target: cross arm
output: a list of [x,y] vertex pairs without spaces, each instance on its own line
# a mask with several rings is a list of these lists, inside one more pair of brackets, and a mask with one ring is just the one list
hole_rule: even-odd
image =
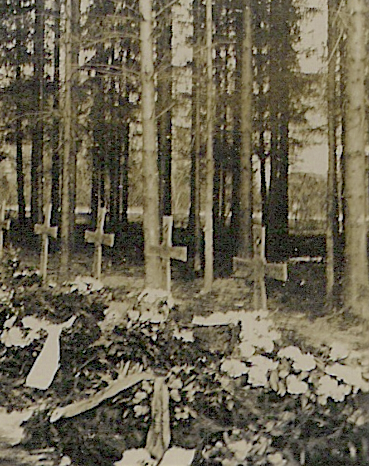
[[96,245],[104,245],[112,247],[114,245],[114,241],[115,235],[113,234],[103,234],[99,231],[98,230],[94,231],[85,231],[85,238],[86,242],[93,243]]
[[50,227],[43,224],[35,224],[34,229],[34,233],[37,235],[46,235],[50,236],[55,239],[57,238],[58,227]]
[[150,254],[156,255],[163,259],[172,259],[181,261],[186,262],[187,260],[187,247],[175,246],[167,246],[161,245],[159,246],[151,246],[150,250]]

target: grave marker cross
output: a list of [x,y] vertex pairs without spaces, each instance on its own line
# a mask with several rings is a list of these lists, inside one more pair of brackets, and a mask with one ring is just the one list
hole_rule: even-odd
[[254,226],[253,231],[254,233],[253,258],[245,258],[233,257],[233,269],[235,277],[244,279],[253,282],[254,292],[254,309],[257,310],[261,309],[266,310],[267,308],[267,296],[265,282],[265,278],[268,277],[281,281],[287,281],[288,276],[287,263],[267,263],[265,256],[265,228],[263,227]]
[[47,274],[48,253],[49,237],[50,236],[55,239],[57,238],[58,227],[50,227],[51,218],[51,214],[52,208],[51,204],[46,204],[44,207],[44,224],[35,224],[34,229],[34,234],[42,236],[42,243],[40,261],[40,269],[43,280],[46,280]]
[[187,247],[176,246],[172,246],[173,216],[163,216],[163,232],[162,234],[163,240],[160,246],[152,246],[150,249],[150,253],[158,256],[161,260],[162,266],[163,286],[163,290],[170,294],[171,290],[171,259],[179,260],[183,262],[187,262]]
[[6,205],[5,201],[1,203],[0,208],[0,259],[3,255],[3,234],[4,230],[9,230],[10,228],[10,220],[5,218]]
[[111,247],[114,245],[114,234],[108,234],[104,233],[104,227],[106,212],[106,207],[99,207],[98,211],[97,220],[96,231],[85,231],[85,241],[89,243],[94,243],[95,247],[93,269],[93,274],[94,278],[99,279],[101,278],[102,248],[102,246],[105,245]]

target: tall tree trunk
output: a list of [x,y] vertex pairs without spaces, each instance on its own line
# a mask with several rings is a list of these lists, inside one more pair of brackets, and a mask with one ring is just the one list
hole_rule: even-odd
[[195,46],[193,54],[192,83],[192,135],[194,141],[193,148],[191,152],[191,204],[188,229],[193,237],[193,268],[196,273],[201,270],[201,254],[202,234],[200,218],[200,195],[201,191],[200,176],[201,137],[201,102],[200,98],[201,92],[201,46],[200,35],[201,23],[200,0],[193,0],[193,19],[194,35],[193,37]]
[[35,0],[35,24],[34,47],[34,77],[35,83],[36,121],[32,133],[31,175],[31,212],[32,222],[35,223],[42,220],[42,204],[43,198],[42,194],[43,158],[44,134],[43,112],[44,96],[44,4],[43,0]]
[[127,227],[128,223],[128,211],[129,189],[129,144],[130,138],[129,134],[130,126],[128,121],[125,121],[123,125],[122,144],[122,159],[120,165],[120,177],[119,175],[121,190],[120,210],[121,212],[121,220],[123,227]]
[[259,149],[260,171],[260,183],[261,205],[261,222],[263,226],[265,226],[266,220],[267,193],[266,178],[266,163],[265,142],[264,129],[262,126],[259,136],[259,144],[258,151]]
[[204,285],[203,289],[205,293],[210,292],[212,288],[214,271],[213,268],[214,259],[213,242],[213,185],[214,171],[213,148],[213,132],[214,118],[213,113],[214,97],[213,74],[213,60],[212,53],[213,49],[212,42],[212,30],[213,26],[212,15],[212,0],[206,0],[206,49],[207,89],[207,103],[206,108],[207,122],[206,135],[207,139],[206,150],[206,191],[205,214],[205,262]]
[[369,319],[369,308],[368,304],[369,294],[367,247],[367,236],[366,217],[367,213],[366,196],[366,183],[365,136],[367,128],[365,124],[365,59],[366,55],[365,44],[365,0],[347,0],[347,19],[348,23],[347,36],[347,81],[346,85],[347,107],[345,162],[345,194],[347,206],[345,221],[345,261],[344,306],[363,318]]
[[345,215],[346,210],[345,189],[345,148],[346,144],[345,140],[346,128],[346,101],[345,103],[346,95],[346,39],[342,37],[339,45],[340,67],[339,71],[340,75],[340,79],[339,83],[340,91],[340,97],[339,101],[340,111],[340,115],[341,135],[340,139],[342,150],[340,160],[341,186],[341,191],[340,196],[341,200],[342,230],[344,235]]
[[289,74],[286,55],[289,49],[290,32],[286,14],[287,10],[280,0],[271,1],[270,16],[271,28],[270,43],[270,91],[272,96],[270,105],[271,121],[271,147],[270,151],[271,163],[271,170],[267,212],[267,234],[266,249],[268,257],[274,260],[284,259],[284,253],[277,244],[285,244],[279,239],[285,239],[288,234],[288,184],[289,150]]
[[[222,94],[222,89],[221,85],[222,79],[221,73],[222,61],[220,54],[220,46],[217,46],[215,52],[215,59],[214,66],[215,70],[214,85],[214,101],[215,108],[213,134],[214,134],[214,141],[213,146],[214,150],[213,155],[214,165],[213,188],[213,224],[215,245],[214,243],[216,251],[218,248],[218,241],[221,237],[222,233],[220,230],[220,206],[221,174],[223,150],[223,140],[222,115],[224,108],[224,98]],[[213,21],[215,27],[218,31],[220,21],[219,16],[215,10]],[[215,36],[214,43],[217,39]]]
[[239,93],[241,92],[242,82],[242,57],[243,35],[243,21],[242,14],[239,10],[236,14],[235,22],[236,40],[235,48],[236,62],[234,74],[235,84],[235,99],[233,113],[233,159],[232,182],[232,206],[231,229],[234,240],[233,254],[238,254],[238,247],[240,232],[240,198],[241,166],[240,162],[241,146],[241,99]]
[[328,111],[328,148],[329,152],[328,161],[327,194],[327,218],[326,241],[326,303],[329,308],[333,307],[335,294],[335,282],[337,277],[335,275],[335,256],[337,248],[338,238],[338,210],[337,187],[337,157],[336,148],[337,114],[336,99],[337,95],[336,88],[336,84],[337,46],[336,48],[337,37],[335,23],[337,4],[337,0],[328,0],[328,55],[329,59],[328,66],[327,89]]
[[72,23],[72,0],[66,0],[65,11],[65,76],[63,103],[63,154],[62,177],[62,197],[61,201],[62,206],[61,217],[61,252],[60,273],[63,278],[67,278],[69,270],[70,248],[70,210],[71,206],[70,191],[70,165],[72,146]]
[[[16,141],[16,163],[17,185],[18,215],[19,226],[23,226],[25,224],[26,210],[24,188],[23,153],[23,143],[22,120],[20,101],[17,100],[15,137]],[[20,35],[21,35],[21,27],[19,17],[21,14],[22,5],[21,0],[18,0],[17,5],[17,13],[18,17],[16,27],[17,27],[16,40],[17,65],[16,68],[16,80],[19,85],[21,81],[21,51],[22,43]]]
[[54,62],[53,95],[53,117],[51,141],[52,151],[52,169],[51,177],[52,181],[51,192],[52,214],[52,224],[59,224],[60,218],[60,173],[61,169],[59,144],[60,142],[60,133],[59,129],[60,125],[59,111],[60,75],[60,24],[61,4],[60,0],[55,0],[54,7],[54,32],[55,36],[54,41]]
[[241,163],[240,180],[240,232],[239,255],[242,257],[248,257],[252,256],[253,248],[252,225],[253,204],[253,185],[252,162],[252,123],[253,119],[252,108],[253,82],[252,57],[252,25],[251,0],[244,0],[243,42],[242,47],[241,114],[241,150],[240,159]]
[[158,272],[160,270],[160,259],[155,255],[151,254],[151,246],[159,246],[159,235],[160,231],[159,216],[159,190],[157,144],[157,129],[155,117],[155,97],[154,74],[153,47],[153,17],[152,0],[139,0],[139,9],[141,17],[140,30],[141,72],[141,104],[143,135],[143,151],[142,170],[144,182],[144,211],[143,216],[144,238],[145,272],[145,284],[147,289],[160,289],[163,285],[161,276]]
[[23,143],[22,124],[22,120],[20,115],[18,114],[16,122],[16,162],[17,184],[18,212],[18,217],[19,225],[21,226],[25,224],[26,215],[26,211],[24,189],[24,183],[23,160]]
[[77,145],[77,133],[76,129],[77,119],[77,95],[75,89],[77,83],[76,74],[73,70],[77,69],[79,58],[79,41],[78,39],[80,31],[80,6],[81,0],[72,0],[72,9],[71,32],[73,40],[72,39],[71,49],[72,73],[71,78],[72,82],[71,85],[72,99],[74,104],[71,109],[72,113],[71,115],[72,121],[71,132],[70,172],[69,176],[70,196],[70,218],[69,223],[70,233],[69,235],[70,249],[73,250],[75,245],[75,217],[76,203],[77,168],[77,154],[78,150]]
[[157,91],[158,123],[158,148],[159,170],[159,195],[160,203],[159,214],[161,219],[165,215],[171,215],[171,172],[172,160],[171,156],[172,144],[172,125],[171,121],[172,89],[172,77],[171,66],[172,56],[171,52],[172,48],[172,13],[168,10],[165,17],[160,36],[157,45],[157,61],[159,65],[163,70],[158,77]]

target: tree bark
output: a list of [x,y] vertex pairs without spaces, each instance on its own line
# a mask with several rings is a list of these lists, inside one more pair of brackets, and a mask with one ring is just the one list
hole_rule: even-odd
[[368,301],[369,295],[366,217],[367,213],[366,196],[366,183],[365,136],[366,132],[365,117],[365,59],[366,55],[365,44],[365,9],[364,0],[347,0],[347,19],[348,23],[347,36],[347,54],[346,58],[347,68],[346,97],[347,107],[345,161],[345,189],[346,205],[345,228],[345,256],[344,305],[357,315],[369,320],[369,310]]
[[72,0],[66,0],[65,11],[65,65],[65,77],[63,101],[63,154],[62,177],[62,195],[61,202],[62,206],[61,219],[61,252],[60,273],[63,278],[68,278],[70,251],[70,210],[71,206],[70,197],[70,165],[72,146]]
[[163,70],[158,77],[158,82],[157,86],[158,90],[157,94],[158,120],[157,118],[158,130],[158,148],[159,170],[159,195],[160,203],[159,214],[161,219],[165,215],[171,215],[171,172],[172,160],[171,156],[172,146],[172,127],[171,118],[172,114],[171,110],[172,98],[172,80],[171,63],[172,55],[171,51],[172,35],[171,12],[168,10],[162,26],[161,34],[158,40],[157,47],[157,60],[158,64]]
[[[20,101],[17,99],[16,106],[16,127],[15,131],[16,147],[16,163],[17,185],[18,215],[19,226],[23,226],[25,224],[26,214],[26,210],[24,188],[23,154],[23,143],[22,120],[20,105]],[[21,37],[21,27],[19,19],[17,19],[16,50],[17,57],[16,76],[16,80],[20,85],[21,79],[21,48],[22,44]],[[20,0],[17,1],[17,15],[21,15],[22,5]]]
[[61,169],[60,156],[60,150],[59,146],[60,140],[60,133],[59,128],[60,124],[59,111],[60,98],[59,100],[60,86],[60,23],[61,5],[60,0],[56,0],[54,8],[54,32],[55,36],[54,41],[54,67],[53,90],[53,117],[51,141],[52,151],[52,169],[51,177],[52,181],[51,192],[52,214],[52,224],[59,224],[60,216],[59,210],[60,208],[60,173]]
[[206,134],[207,138],[206,151],[206,191],[205,214],[205,262],[204,285],[203,291],[206,293],[210,292],[212,288],[214,272],[213,267],[214,260],[213,241],[213,185],[214,171],[213,148],[213,134],[214,116],[213,114],[214,98],[212,51],[212,29],[213,25],[212,16],[212,0],[206,0],[206,49],[207,89],[207,103],[206,107],[207,123]]
[[280,239],[285,239],[288,234],[288,180],[289,158],[289,113],[290,81],[291,77],[288,66],[288,55],[290,48],[290,29],[287,16],[288,8],[279,0],[271,1],[270,13],[270,70],[270,104],[271,146],[270,150],[271,170],[267,210],[267,231],[266,248],[267,256],[272,260],[284,260],[284,253],[277,245],[285,243]]
[[200,176],[201,138],[201,101],[200,97],[201,93],[201,44],[200,35],[201,25],[200,0],[193,0],[193,26],[194,30],[193,37],[194,42],[192,76],[192,135],[194,143],[191,153],[191,203],[188,228],[193,239],[193,270],[198,273],[201,269],[201,252],[202,234],[200,218],[200,195],[201,191]]
[[36,0],[35,5],[35,24],[34,47],[34,79],[35,83],[36,119],[32,133],[31,175],[31,212],[32,222],[35,223],[42,220],[43,211],[42,206],[43,197],[42,192],[43,160],[44,132],[43,114],[44,94],[44,2],[41,0]]
[[327,188],[327,217],[326,240],[326,305],[330,308],[334,307],[335,295],[335,282],[336,278],[335,273],[335,257],[338,240],[338,210],[337,187],[337,157],[336,150],[337,146],[336,142],[337,120],[336,116],[337,112],[336,101],[337,94],[336,90],[337,40],[336,28],[334,23],[336,18],[337,4],[336,0],[328,0],[328,54],[329,60],[328,65],[327,88],[328,114],[328,165]]
[[152,0],[139,0],[139,9],[141,17],[140,30],[141,72],[141,104],[143,135],[143,149],[142,170],[144,182],[144,211],[143,216],[144,238],[145,272],[145,284],[147,289],[160,289],[162,286],[162,278],[160,272],[160,260],[158,256],[151,254],[151,248],[159,245],[159,234],[160,230],[159,217],[159,190],[158,167],[157,144],[157,129],[155,117],[155,98],[153,48],[153,13]]
[[251,257],[253,252],[252,220],[253,208],[253,185],[252,162],[252,123],[253,119],[252,106],[253,84],[252,53],[252,21],[251,4],[250,0],[244,0],[243,40],[242,47],[242,67],[241,90],[241,124],[240,185],[240,228],[239,257]]
[[71,132],[70,171],[69,178],[70,200],[70,218],[69,222],[70,234],[69,233],[70,250],[73,250],[75,245],[75,214],[76,204],[77,167],[77,154],[78,150],[77,145],[77,133],[76,129],[77,119],[78,100],[75,88],[77,83],[75,70],[77,69],[79,58],[79,42],[78,38],[80,33],[80,0],[72,0],[72,6],[71,33],[72,37],[71,48],[71,65],[72,69],[71,74],[71,87],[72,99],[74,103],[71,108],[71,120],[72,118]]

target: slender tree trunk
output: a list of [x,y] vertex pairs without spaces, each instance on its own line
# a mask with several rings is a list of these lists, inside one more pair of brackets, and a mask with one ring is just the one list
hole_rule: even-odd
[[[16,142],[16,163],[17,185],[18,211],[18,217],[19,225],[22,226],[25,224],[26,214],[26,210],[24,188],[23,154],[23,143],[22,120],[20,105],[20,101],[17,99],[16,120],[15,136]],[[21,78],[21,48],[22,44],[20,35],[21,31],[21,27],[19,19],[17,19],[16,48],[17,52],[16,82],[20,84]],[[21,0],[18,0],[17,5],[17,15],[20,15],[22,6]]]
[[252,99],[253,81],[252,58],[252,21],[251,4],[250,0],[244,0],[244,19],[242,52],[241,109],[241,150],[240,159],[241,163],[240,180],[240,232],[239,255],[242,257],[251,257],[253,252],[252,221],[253,186],[252,163]]
[[212,18],[212,0],[206,0],[206,47],[207,91],[207,104],[206,108],[207,114],[207,126],[206,133],[207,137],[206,154],[206,191],[205,214],[205,263],[204,286],[204,293],[210,292],[212,288],[214,271],[213,270],[214,257],[213,244],[213,185],[214,171],[213,148],[213,135],[214,115],[213,117],[214,95],[213,81],[212,32],[213,25]]
[[123,142],[122,146],[123,154],[121,163],[120,168],[120,175],[121,197],[121,201],[120,205],[121,213],[121,221],[124,226],[128,226],[128,211],[129,189],[129,139],[129,123],[128,121],[123,124]]
[[366,183],[365,136],[367,128],[365,124],[365,59],[366,55],[365,44],[365,0],[347,0],[347,13],[346,17],[348,22],[347,37],[347,78],[346,89],[347,103],[345,175],[345,182],[347,210],[345,220],[345,258],[346,262],[344,296],[344,305],[356,314],[369,320],[369,310],[368,301],[369,295],[366,216],[367,212],[366,197]]
[[77,118],[77,95],[75,89],[77,83],[75,70],[77,69],[79,58],[79,43],[78,39],[80,31],[80,0],[72,0],[72,18],[71,23],[72,33],[71,56],[72,68],[71,81],[72,79],[71,88],[73,104],[71,108],[71,117],[72,119],[71,132],[70,172],[69,176],[70,196],[70,218],[69,223],[70,233],[69,237],[70,245],[70,249],[73,250],[75,246],[75,215],[76,203],[77,168],[77,154],[78,150],[77,145],[77,136],[78,134],[76,130]]
[[158,148],[159,170],[159,193],[160,203],[159,214],[161,219],[165,215],[171,215],[171,174],[172,160],[171,156],[172,146],[172,127],[171,118],[172,114],[171,110],[172,100],[172,76],[171,67],[172,55],[171,51],[172,39],[172,21],[171,14],[168,10],[157,46],[157,59],[158,65],[164,70],[158,77],[158,90],[157,94],[158,118]]
[[160,259],[155,255],[151,254],[150,247],[159,245],[159,235],[160,231],[159,216],[159,190],[157,144],[157,129],[155,117],[155,98],[153,54],[153,17],[152,0],[139,0],[139,9],[141,17],[140,30],[141,72],[141,88],[142,86],[141,104],[143,135],[143,152],[142,169],[144,181],[144,205],[143,224],[144,228],[145,280],[146,288],[153,289],[160,289],[162,286],[162,278],[160,272]]
[[270,12],[270,60],[269,64],[271,101],[270,102],[271,140],[270,156],[271,160],[271,170],[267,211],[267,231],[266,248],[267,256],[273,260],[279,260],[284,259],[284,252],[277,247],[278,243],[283,245],[284,241],[276,241],[281,239],[285,240],[288,234],[288,180],[289,158],[289,85],[290,73],[287,66],[287,55],[290,44],[290,27],[285,13],[287,10],[280,0],[271,1]]
[[201,191],[200,178],[201,135],[201,102],[200,98],[201,92],[201,50],[200,33],[201,25],[200,0],[194,0],[193,5],[193,21],[194,33],[193,37],[195,46],[193,54],[192,83],[192,133],[194,142],[191,154],[191,204],[188,228],[192,235],[193,239],[193,270],[198,273],[201,269],[201,254],[202,234],[200,216],[200,195]]
[[261,222],[263,226],[265,226],[266,220],[266,213],[267,197],[266,174],[266,165],[265,142],[264,129],[262,126],[259,137],[259,146],[258,151],[259,149],[260,171],[260,178],[261,210]]
[[328,0],[328,53],[329,61],[328,66],[327,89],[328,111],[328,148],[329,152],[328,161],[327,194],[327,218],[326,241],[326,303],[329,308],[333,307],[335,294],[335,257],[338,239],[338,210],[337,187],[337,160],[336,147],[337,115],[336,99],[337,95],[336,90],[337,35],[334,23],[336,17],[337,5],[336,0]]
[[341,184],[341,200],[342,230],[344,235],[345,215],[346,210],[345,189],[345,148],[346,144],[345,140],[346,128],[346,82],[346,39],[342,37],[339,45],[340,63],[340,79],[339,83],[340,89],[340,98],[339,102],[340,108],[340,113],[341,135],[340,139],[342,150],[340,160]]
[[34,55],[35,61],[34,70],[35,90],[36,112],[36,121],[32,133],[31,175],[31,212],[32,222],[35,223],[42,220],[42,202],[43,198],[42,194],[43,158],[44,134],[43,112],[44,96],[44,4],[43,0],[36,0],[35,5],[35,25],[34,48]]
[[235,23],[236,39],[235,49],[236,63],[234,74],[235,84],[235,99],[233,113],[233,159],[232,182],[232,206],[231,229],[234,240],[233,254],[238,254],[238,248],[240,228],[240,184],[241,180],[240,176],[241,172],[240,156],[241,152],[241,98],[240,94],[242,86],[242,53],[243,31],[243,21],[242,14],[240,11],[235,13],[236,15]]
[[67,278],[69,270],[70,248],[70,210],[71,206],[70,191],[70,162],[72,147],[72,18],[72,0],[66,0],[65,11],[65,79],[63,101],[63,154],[62,177],[62,197],[61,226],[61,252],[60,273],[63,278]]
[[24,191],[24,183],[23,160],[23,144],[22,125],[22,121],[20,115],[18,115],[16,123],[16,158],[17,186],[18,208],[18,217],[19,225],[21,226],[25,224],[26,212],[25,200]]
[[[105,126],[105,103],[104,99],[105,91],[101,75],[97,75],[95,79],[96,83],[96,87],[94,99],[93,116],[92,121],[94,122],[93,135],[92,167],[92,178],[91,201],[91,215],[93,225],[96,225],[98,208],[100,206],[104,203],[104,177],[103,177],[105,153],[106,149],[105,136],[106,131]],[[99,46],[97,54],[102,63],[105,63],[105,55]]]
[[53,93],[53,117],[51,141],[52,151],[52,171],[51,175],[52,181],[51,192],[52,214],[52,224],[59,224],[60,216],[60,173],[61,169],[60,158],[60,133],[59,129],[60,125],[59,110],[60,76],[60,21],[61,7],[60,0],[56,0],[54,6],[54,32],[55,36],[54,41],[54,77],[53,82],[54,86]]
[[[220,54],[220,47],[218,46],[215,51],[215,59],[214,66],[215,70],[214,75],[214,101],[215,108],[213,132],[213,150],[214,169],[213,184],[213,225],[215,245],[214,244],[216,251],[218,248],[218,241],[221,237],[222,233],[220,230],[220,202],[221,174],[223,145],[222,111],[223,113],[224,102],[221,85],[222,77],[221,75],[222,61]],[[214,12],[213,24],[215,25],[216,30],[218,30],[220,20],[216,9]],[[217,38],[215,36],[214,41],[215,42]]]

